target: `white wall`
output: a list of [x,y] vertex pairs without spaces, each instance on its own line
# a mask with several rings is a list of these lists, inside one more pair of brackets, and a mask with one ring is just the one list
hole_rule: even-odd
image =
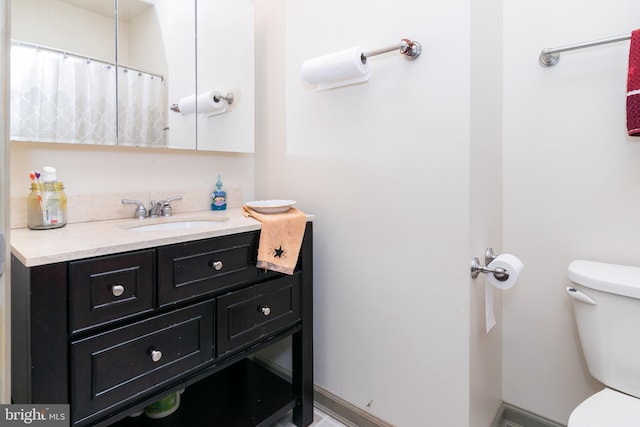
[[[11,198],[27,197],[30,184],[28,174],[29,170],[40,169],[46,165],[57,167],[59,180],[64,182],[66,195],[133,194],[143,192],[170,192],[174,190],[201,190],[203,198],[208,198],[215,185],[218,174],[222,174],[225,187],[242,189],[242,200],[247,201],[254,199],[254,155],[216,153],[191,150],[178,150],[98,146],[83,146],[64,144],[15,143],[11,142]],[[175,204],[176,213],[180,211],[180,205]]]
[[[502,1],[487,0],[483,1],[473,0],[471,4],[471,87],[470,156],[469,165],[471,177],[470,190],[470,248],[469,258],[478,257],[484,264],[484,254],[487,247],[492,247],[496,254],[503,253],[502,240],[502,67]],[[485,279],[482,275],[469,285],[470,293],[470,426],[489,427],[502,400],[502,331],[503,319],[501,311],[502,292],[494,291],[496,318],[496,325],[487,335],[485,317]]]
[[115,46],[114,23],[113,19],[55,0],[21,0],[11,2],[11,38],[17,40],[40,44],[47,47],[57,48],[107,61],[115,62]]
[[504,3],[504,249],[519,255],[527,265],[520,284],[504,295],[504,400],[561,422],[566,422],[571,411],[580,401],[601,387],[588,375],[576,333],[571,306],[563,288],[568,284],[566,269],[571,260],[579,258],[634,265],[640,265],[640,191],[640,140],[626,137],[625,118],[626,73],[629,43],[625,42],[563,54],[558,65],[548,68],[538,66],[537,59],[541,49],[626,34],[638,26],[640,3],[634,0],[621,0],[616,2],[530,0]]
[[[499,370],[500,334],[484,335],[483,298],[470,300],[471,286],[478,285],[469,278],[471,205],[470,188],[471,103],[470,8],[469,1],[407,2],[378,1],[373,8],[369,2],[257,0],[256,5],[257,122],[256,193],[259,198],[295,198],[301,209],[316,214],[314,255],[315,287],[315,383],[346,400],[397,426],[440,425],[489,425],[499,406],[501,378],[489,375]],[[396,43],[405,36],[423,43],[426,52],[416,62],[406,62],[395,53],[369,59],[373,77],[365,84],[318,93],[300,79],[300,64],[306,59],[361,44],[370,50]],[[478,248],[491,242],[500,245],[499,222],[484,217],[493,211],[499,219],[500,204],[490,206],[479,198],[473,201],[478,223],[494,227],[473,236]],[[486,125],[479,117],[474,128],[481,135],[498,137],[489,143],[489,153],[499,153],[499,113],[496,109]],[[489,99],[477,80],[474,111],[488,108],[480,101]],[[501,9],[492,7],[489,14],[494,24]],[[491,63],[495,66],[497,48],[493,45]],[[492,159],[482,148],[476,151],[483,158]],[[494,74],[487,80],[499,91]],[[488,66],[477,63],[477,69],[486,71]],[[469,386],[473,374],[474,390]]]

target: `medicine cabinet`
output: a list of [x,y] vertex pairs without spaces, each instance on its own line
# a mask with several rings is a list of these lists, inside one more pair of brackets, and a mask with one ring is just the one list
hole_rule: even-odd
[[[254,152],[254,53],[253,0],[21,0],[12,4],[11,39],[11,140],[23,141],[186,149],[234,152]],[[233,102],[223,114],[209,116],[197,113],[185,114],[170,108],[184,98],[210,91],[233,94]]]

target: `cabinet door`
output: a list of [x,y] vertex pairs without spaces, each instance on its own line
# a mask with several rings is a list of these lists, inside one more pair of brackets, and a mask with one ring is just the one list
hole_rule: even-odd
[[116,79],[115,63],[116,59],[114,1],[71,1],[22,0],[11,2],[11,39],[16,41],[11,51],[11,99],[11,139],[17,141],[115,145],[117,140]]
[[300,320],[300,273],[290,276],[286,276],[272,280],[221,296],[216,300],[217,310],[216,326],[217,334],[217,355],[219,356],[245,347],[265,336],[291,326]]
[[210,301],[161,315],[101,334],[73,342],[71,346],[72,398],[71,404],[74,422],[87,421],[121,404],[139,397],[147,392],[151,392],[169,381],[188,374],[210,361],[213,353],[213,303]]
[[153,307],[154,285],[154,249],[142,251],[71,262],[69,267],[70,307],[70,328],[72,333],[94,326],[117,320],[134,315],[151,311]]
[[[255,152],[255,87],[254,64],[254,0],[199,0],[197,6],[197,86],[199,95],[214,91],[224,96],[233,95],[233,103],[227,106],[224,113],[221,109],[211,112],[197,115],[197,150],[249,153]],[[231,49],[225,40],[233,40]]]

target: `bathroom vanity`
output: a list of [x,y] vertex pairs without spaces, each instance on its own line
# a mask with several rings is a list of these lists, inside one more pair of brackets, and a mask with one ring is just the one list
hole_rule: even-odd
[[[15,403],[69,403],[72,425],[163,426],[268,426],[291,409],[295,425],[306,426],[313,421],[312,222],[308,221],[295,275],[287,275],[255,268],[261,224],[232,210],[227,221],[193,230],[137,231],[130,228],[131,220],[101,221],[95,224],[70,224],[63,228],[44,231],[12,230],[12,393]],[[291,336],[292,368],[291,379],[278,375],[250,357],[259,350]],[[129,417],[153,402],[182,389],[180,410],[159,421],[143,416]]]

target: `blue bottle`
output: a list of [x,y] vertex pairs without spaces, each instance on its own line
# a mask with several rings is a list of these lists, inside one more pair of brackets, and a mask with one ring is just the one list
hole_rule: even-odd
[[218,174],[218,179],[216,185],[216,190],[212,193],[211,206],[211,210],[226,210],[227,204],[227,193],[222,188],[221,176]]

